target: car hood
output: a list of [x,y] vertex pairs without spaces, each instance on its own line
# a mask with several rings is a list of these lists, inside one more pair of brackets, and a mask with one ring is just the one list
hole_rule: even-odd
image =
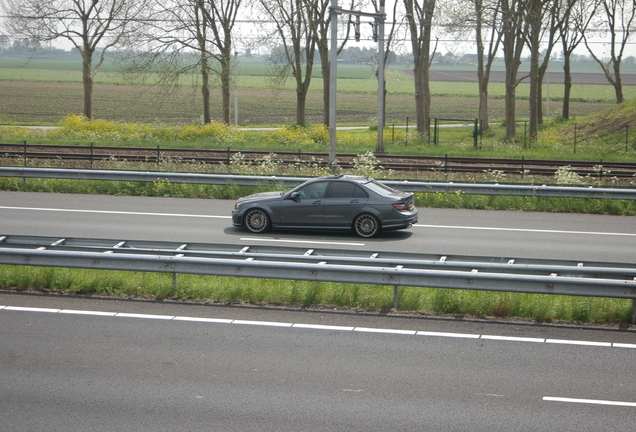
[[273,200],[278,199],[287,192],[281,191],[275,192],[266,192],[258,193],[243,197],[238,199],[236,203],[245,203],[253,201]]

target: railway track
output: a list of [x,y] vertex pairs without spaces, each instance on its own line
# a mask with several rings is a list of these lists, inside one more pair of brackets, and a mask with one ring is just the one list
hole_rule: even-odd
[[[95,146],[31,144],[0,144],[0,159],[23,160],[26,166],[26,161],[41,160],[53,160],[71,162],[84,162],[92,167],[96,163],[104,160],[115,161],[124,161],[154,165],[169,161],[180,161],[201,164],[217,165],[222,164],[229,165],[239,152],[242,156],[243,163],[260,164],[268,155],[273,163],[282,164],[310,164],[318,166],[327,166],[328,152],[294,152],[282,151],[272,152],[248,150],[194,149]],[[636,176],[636,162],[611,162],[603,161],[491,158],[375,154],[376,159],[382,168],[399,172],[435,172],[447,174],[456,173],[482,173],[487,172],[521,176],[528,175],[553,176],[560,167],[569,166],[572,171],[582,176],[627,178]],[[343,168],[352,168],[358,155],[339,153],[337,159],[339,166]]]

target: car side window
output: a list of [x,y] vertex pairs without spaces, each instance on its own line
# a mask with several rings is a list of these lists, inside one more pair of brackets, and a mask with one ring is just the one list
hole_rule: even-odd
[[316,183],[312,183],[302,188],[297,191],[300,198],[324,198],[325,194],[328,184],[327,182],[318,182]]
[[360,187],[356,185],[355,188],[354,194],[354,198],[368,198],[368,193],[365,191]]
[[367,198],[368,196],[365,191],[355,184],[348,182],[333,182],[332,185],[330,195],[331,198]]
[[355,186],[353,183],[345,182],[334,182],[331,189],[330,196],[332,198],[350,198],[354,197],[355,191]]

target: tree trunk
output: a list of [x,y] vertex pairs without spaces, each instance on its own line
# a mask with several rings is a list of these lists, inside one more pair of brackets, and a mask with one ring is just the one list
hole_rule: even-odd
[[224,54],[222,58],[221,73],[221,84],[222,102],[223,122],[227,124],[231,123],[230,115],[231,87],[231,54],[229,51]]
[[620,72],[620,63],[615,63],[614,68],[615,74],[615,78],[613,84],[615,91],[616,99],[616,103],[619,104],[624,102],[624,97],[623,93],[622,80]]
[[564,64],[563,68],[564,72],[564,91],[562,109],[562,115],[563,119],[569,119],[570,100],[571,94],[572,81],[571,72],[570,57],[570,53],[564,53]]
[[329,50],[328,46],[324,46],[320,43],[317,44],[319,53],[321,60],[321,66],[323,86],[323,123],[328,126],[329,122],[329,116],[330,94],[330,62],[323,59],[329,59]]
[[506,132],[506,139],[516,139],[516,69],[507,68],[506,72],[505,95],[505,110]]
[[297,108],[296,125],[303,127],[306,125],[306,119],[305,115],[306,107],[306,99],[307,93],[304,89],[304,85],[297,89]]
[[84,101],[83,112],[84,116],[89,120],[93,119],[92,99],[93,87],[92,64],[92,52],[89,48],[85,48],[83,54],[82,52],[83,58],[82,69],[83,79]]
[[209,68],[207,55],[204,53],[201,54],[202,81],[202,85],[201,89],[203,104],[203,112],[204,124],[211,123],[210,99],[209,76]]

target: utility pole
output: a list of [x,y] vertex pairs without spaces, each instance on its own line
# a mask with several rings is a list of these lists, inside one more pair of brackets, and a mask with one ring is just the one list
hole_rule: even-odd
[[[329,56],[330,66],[329,123],[329,135],[330,139],[329,152],[329,159],[328,163],[330,168],[335,168],[336,162],[336,99],[337,91],[336,87],[337,79],[337,19],[339,14],[346,14],[356,16],[356,23],[359,23],[359,16],[374,18],[373,29],[373,35],[374,41],[378,42],[378,142],[376,148],[376,152],[384,152],[383,138],[384,118],[384,24],[386,17],[384,10],[384,2],[382,2],[379,13],[370,13],[358,11],[345,10],[338,7],[337,0],[332,0],[330,9],[331,31],[331,40]],[[358,33],[356,40],[360,37]]]

